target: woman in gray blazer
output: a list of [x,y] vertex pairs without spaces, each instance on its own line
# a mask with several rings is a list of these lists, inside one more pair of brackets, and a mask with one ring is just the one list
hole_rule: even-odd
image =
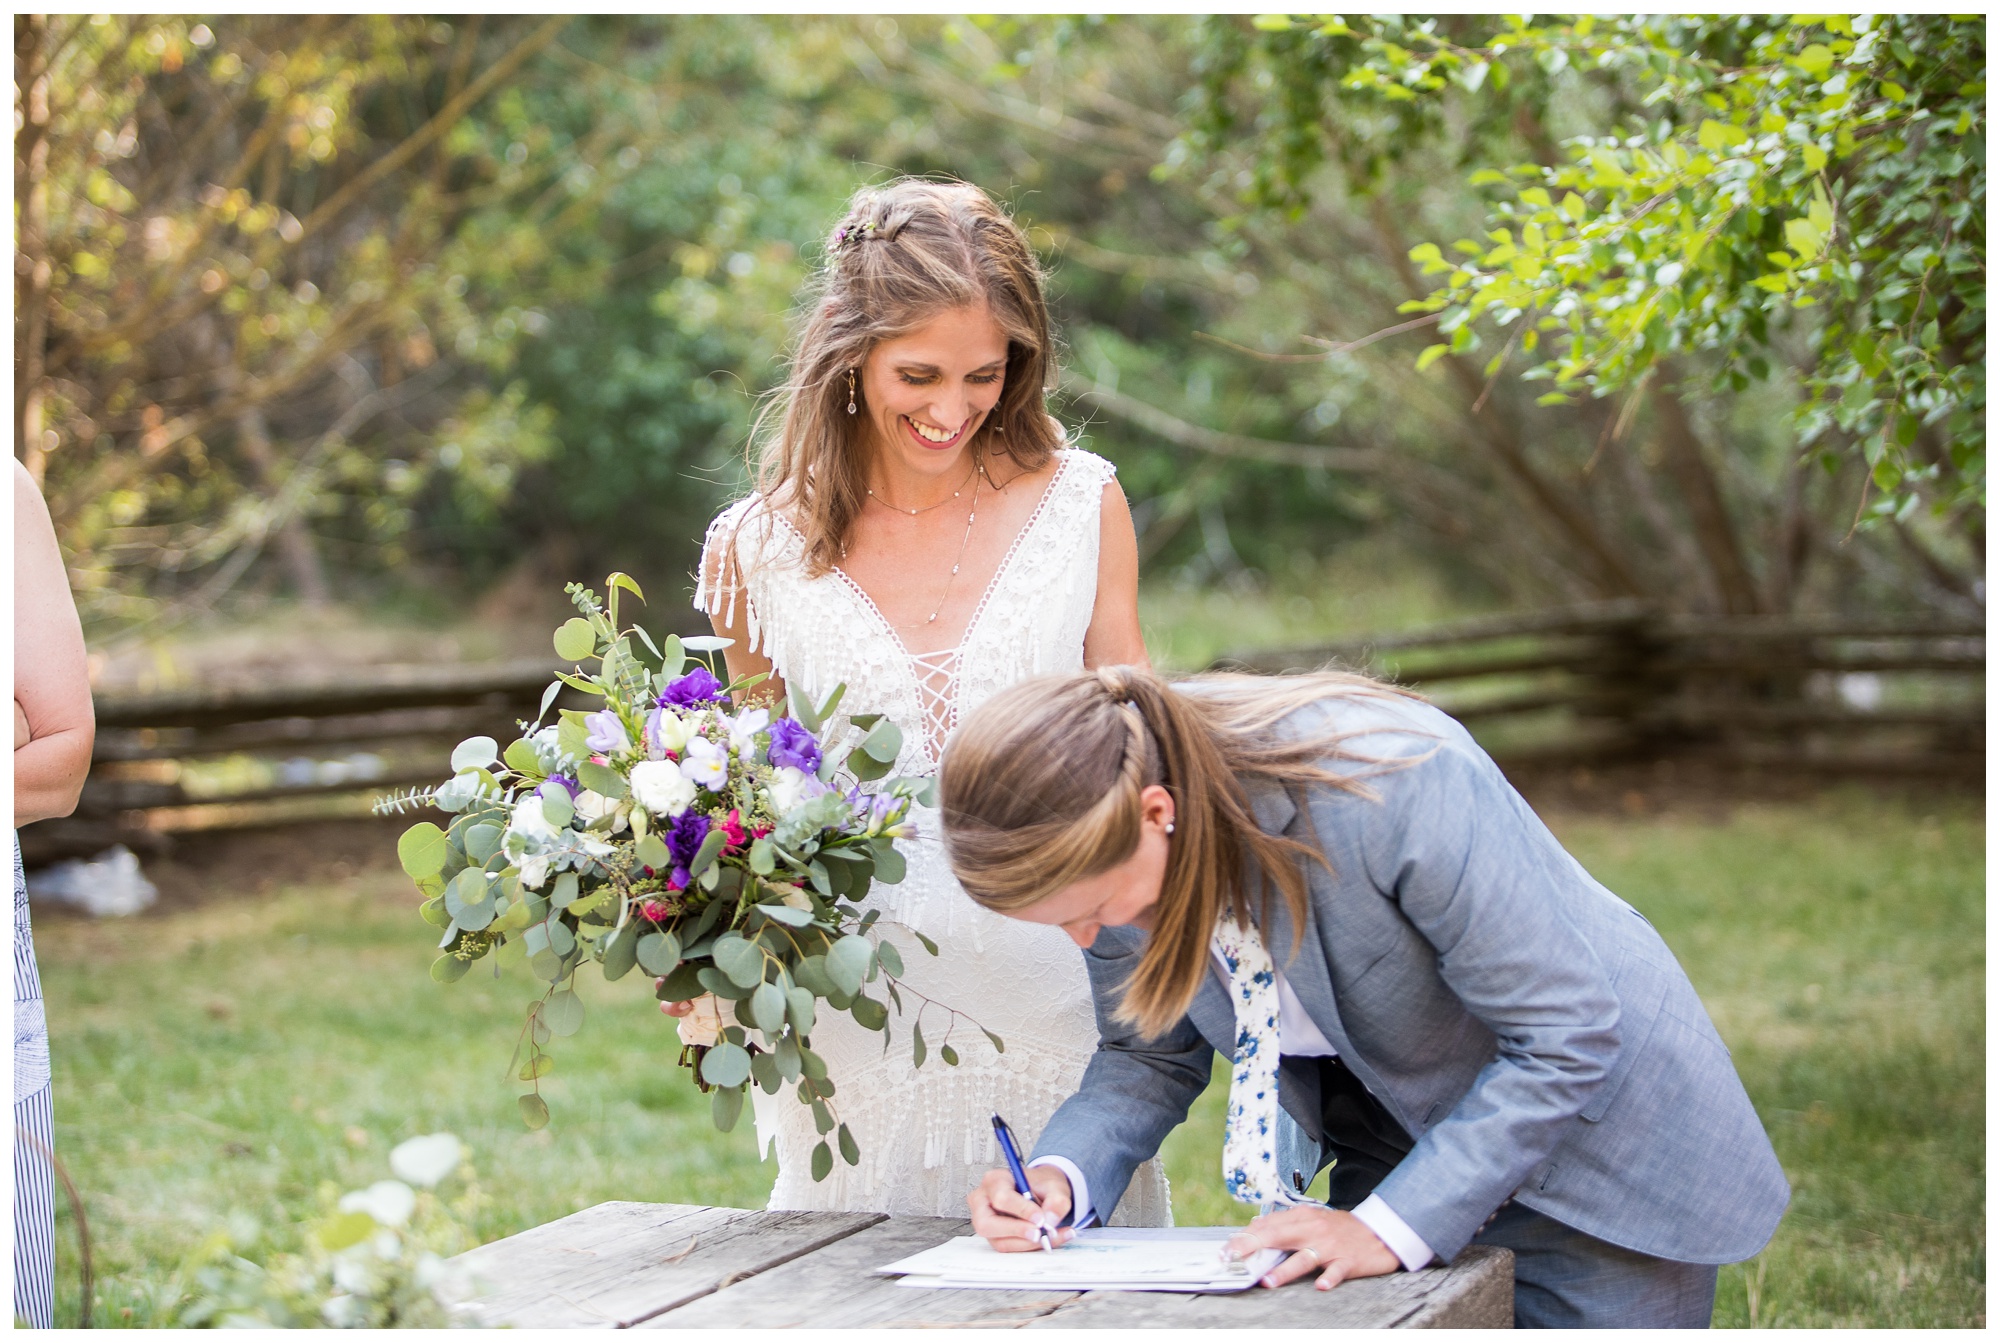
[[[1321,1285],[1449,1260],[1470,1243],[1514,1251],[1519,1325],[1703,1326],[1712,1314],[1717,1265],[1754,1256],[1770,1238],[1790,1197],[1787,1182],[1722,1043],[1679,964],[1648,922],[1571,858],[1460,725],[1418,699],[1358,677],[1200,677],[1171,686],[1134,667],[1024,682],[990,700],[956,732],[940,772],[946,844],[963,887],[991,910],[1064,928],[1086,952],[1102,1040],[1080,1088],[1038,1138],[1030,1164],[1033,1204],[998,1170],[968,1196],[975,1228],[1001,1250],[1033,1249],[1039,1226],[1077,1227],[1116,1203],[1134,1167],[1154,1154],[1208,1083],[1214,1049],[1234,1062],[1223,1175],[1230,1192],[1266,1210],[1233,1245],[1289,1249],[1270,1286],[1316,1271]],[[1331,1161],[1331,1205],[1307,1201],[1301,1191]]]

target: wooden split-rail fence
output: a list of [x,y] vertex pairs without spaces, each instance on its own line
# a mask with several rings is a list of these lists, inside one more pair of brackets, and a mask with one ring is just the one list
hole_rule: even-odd
[[[1667,615],[1637,602],[1613,602],[1462,622],[1305,648],[1250,652],[1217,660],[1216,667],[1282,674],[1333,665],[1386,677],[1417,689],[1462,719],[1508,769],[1675,758],[1778,770],[1974,779],[1983,776],[1985,632],[1982,623],[1928,618],[1698,617]],[[22,836],[30,861],[97,850],[116,840],[144,844],[177,832],[365,815],[383,792],[443,780],[452,744],[477,733],[507,741],[518,720],[532,718],[554,671],[553,659],[480,666],[351,670],[328,679],[100,695],[95,763],[76,816],[29,827]],[[565,690],[561,705],[582,708],[583,698]]]

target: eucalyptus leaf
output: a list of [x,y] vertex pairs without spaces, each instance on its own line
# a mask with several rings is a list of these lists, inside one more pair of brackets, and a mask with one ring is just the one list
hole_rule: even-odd
[[801,959],[792,971],[796,983],[815,997],[824,998],[839,990],[826,972],[825,955],[810,955]]
[[855,1021],[867,1029],[881,1031],[887,1023],[888,1011],[883,1003],[865,996],[856,996],[849,1009]]
[[781,1077],[788,1082],[797,1081],[801,1075],[802,1067],[800,1048],[796,1036],[788,1033],[778,1040],[772,1054]]
[[406,873],[414,879],[421,879],[439,874],[445,866],[448,850],[446,835],[438,826],[430,822],[419,822],[411,827],[399,838],[397,847],[399,859]]
[[862,741],[860,750],[873,759],[884,764],[893,764],[902,749],[903,739],[901,731],[894,723],[885,720],[877,723]]
[[634,856],[639,863],[658,872],[668,871],[672,865],[672,857],[667,845],[657,834],[648,834],[635,845]]
[[788,1017],[795,1031],[801,1036],[809,1034],[813,1028],[816,1015],[816,999],[811,990],[803,986],[794,986],[786,994]]
[[885,940],[878,944],[876,952],[879,963],[888,974],[900,977],[905,972],[898,948]]
[[1003,1039],[992,1031],[982,1027],[982,1032],[990,1041],[997,1053],[1005,1053],[1005,1044]]
[[850,995],[858,993],[870,966],[873,955],[873,945],[864,937],[850,933],[834,943],[825,955],[824,966],[827,978],[843,992]]
[[823,1138],[814,1148],[811,1155],[811,1166],[812,1178],[816,1183],[825,1180],[831,1172],[833,1165],[833,1155]]
[[851,1167],[859,1164],[859,1148],[847,1125],[843,1122],[838,1129],[838,1140],[841,1156]]
[[876,851],[876,878],[884,883],[893,885],[901,882],[906,874],[906,860],[901,852],[887,842],[878,843]]
[[927,1057],[927,1050],[921,1029],[921,1023],[913,1023],[912,1030],[913,1041],[912,1046],[912,1067],[920,1070]]
[[427,922],[437,927],[448,927],[453,921],[449,911],[445,909],[442,895],[425,901],[420,908],[420,914]]
[[934,941],[919,931],[912,929],[913,934],[928,953],[934,957],[939,956],[939,948]]
[[623,775],[611,767],[587,760],[577,765],[577,778],[583,787],[612,800],[621,800],[629,797],[629,788]]
[[823,1082],[827,1075],[827,1067],[823,1059],[811,1049],[801,1045],[800,1050],[801,1072],[806,1079],[816,1082]]
[[759,913],[775,922],[794,928],[803,927],[813,922],[814,916],[811,911],[794,909],[788,906],[764,904],[760,904],[754,907]]
[[[664,976],[674,969],[680,960],[680,949],[678,940],[672,932],[651,932],[638,939],[636,953],[638,962],[650,976]],[[626,925],[629,931],[637,926],[635,921]]]
[[720,1042],[708,1050],[703,1058],[700,1069],[702,1079],[712,1086],[727,1088],[739,1087],[750,1076],[751,1058],[746,1049],[732,1043]]
[[764,953],[757,945],[732,932],[724,934],[717,938],[711,957],[715,965],[735,983],[745,988],[752,988],[762,983],[764,976]]
[[718,828],[708,833],[689,866],[690,875],[697,877],[703,876],[715,861],[727,843],[728,837],[724,831]]
[[541,1018],[554,1035],[564,1037],[575,1034],[582,1026],[585,1016],[584,1004],[572,990],[560,990],[552,994],[542,1008]]
[[711,964],[697,968],[696,976],[702,989],[724,999],[739,1001],[748,997],[752,989],[737,984],[727,975]]
[[531,1093],[518,1097],[517,1102],[525,1124],[531,1131],[545,1128],[549,1121],[549,1113],[547,1105],[538,1094]]
[[768,837],[760,837],[752,843],[748,859],[749,870],[759,876],[768,876],[776,867],[774,847]]
[[453,751],[450,763],[454,774],[467,770],[489,768],[499,760],[497,741],[487,736],[476,736],[462,741]]
[[502,834],[502,827],[488,823],[472,825],[467,831],[465,845],[467,856],[472,865],[483,867],[498,850]]
[[465,976],[470,968],[470,962],[448,953],[433,961],[430,972],[434,981],[443,984],[453,983]]
[[776,984],[764,983],[756,988],[739,1011],[743,1018],[763,1031],[774,1034],[783,1029],[788,1004],[784,992]]
[[835,1125],[830,1111],[821,1098],[813,1097],[809,1102],[813,1115],[817,1133],[823,1136],[832,1131]]
[[664,982],[656,988],[656,996],[660,1001],[673,1002],[689,1001],[698,996],[704,990],[699,975],[702,969],[713,969],[684,961],[665,977]]
[[544,691],[540,701],[536,722],[538,722],[547,715],[549,709],[559,695],[563,683],[559,680],[554,680]]
[[543,816],[551,826],[559,830],[568,827],[574,816],[574,803],[568,790],[564,785],[556,783],[545,783],[539,791]]
[[941,1046],[939,1050],[940,1059],[948,1066],[955,1067],[959,1065],[960,1059],[954,1047],[947,1043]]
[[557,656],[566,662],[579,663],[593,656],[597,650],[597,634],[590,621],[581,617],[572,617],[556,630],[553,637],[553,647]]
[[726,1133],[732,1131],[742,1112],[745,1096],[744,1090],[740,1086],[718,1088],[711,1093],[712,1117],[716,1130]]
[[552,1071],[554,1064],[552,1056],[545,1054],[536,1054],[523,1066],[517,1075],[520,1081],[534,1081]]
[[751,1069],[752,1077],[757,1085],[768,1094],[775,1094],[783,1084],[783,1079],[772,1054],[768,1052],[760,1052],[751,1056]]

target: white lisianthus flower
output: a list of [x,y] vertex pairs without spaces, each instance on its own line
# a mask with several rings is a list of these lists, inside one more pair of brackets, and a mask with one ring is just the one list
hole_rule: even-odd
[[774,771],[764,791],[770,801],[774,815],[781,817],[789,813],[800,801],[807,775],[796,767],[784,766]]
[[729,725],[731,747],[739,756],[748,759],[755,759],[757,750],[755,739],[756,734],[765,730],[770,720],[769,710],[764,708],[749,708],[738,715]]
[[391,1169],[397,1176],[410,1184],[427,1188],[435,1186],[455,1169],[464,1155],[464,1146],[452,1133],[435,1133],[408,1139],[394,1148],[390,1154]]
[[516,804],[510,820],[510,828],[530,840],[553,841],[556,837],[557,831],[547,818],[543,809],[543,800],[539,794],[531,794]]
[[648,811],[656,815],[678,818],[695,801],[696,791],[694,783],[685,777],[681,766],[673,760],[641,761],[632,767],[629,778],[634,799]]
[[726,785],[728,774],[727,750],[702,737],[689,738],[681,766],[683,775],[694,783],[711,791],[718,791]]
[[528,889],[539,889],[547,880],[551,865],[550,855],[537,853],[525,855],[519,859],[520,883]]
[[656,709],[649,719],[648,727],[649,745],[652,751],[681,753],[698,725],[699,715],[683,716],[671,708],[663,706]]

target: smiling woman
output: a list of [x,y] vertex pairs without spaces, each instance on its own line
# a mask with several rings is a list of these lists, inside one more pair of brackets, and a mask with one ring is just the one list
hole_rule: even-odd
[[[908,180],[861,193],[829,240],[827,269],[800,336],[789,380],[771,409],[757,493],[726,510],[709,531],[698,601],[725,639],[732,677],[769,673],[763,693],[820,703],[842,686],[841,710],[910,726],[895,767],[900,775],[931,775],[961,714],[1026,676],[1147,658],[1137,619],[1137,554],[1130,517],[1108,461],[1069,447],[1045,406],[1054,344],[1038,269],[1019,227],[972,185]],[[874,934],[902,947],[936,947],[935,958],[910,953],[891,1030],[912,1036],[914,1058],[886,1056],[873,1032],[821,1019],[811,1046],[841,1078],[840,1115],[861,1144],[860,1166],[830,1170],[808,1112],[757,1094],[759,1131],[776,1144],[780,1171],[771,1206],[946,1215],[962,1210],[964,1191],[995,1154],[991,1119],[996,1111],[1030,1136],[1080,1078],[1097,1040],[1083,963],[1058,930],[1016,923],[977,908],[953,880],[938,843],[935,808],[919,808],[904,882],[868,891]],[[1117,1211],[1130,1224],[1163,1224],[1169,1216],[1164,1176],[1149,1162]],[[958,1013],[991,1029],[991,1042],[951,1031]],[[921,1073],[927,1030],[937,1064]]]

